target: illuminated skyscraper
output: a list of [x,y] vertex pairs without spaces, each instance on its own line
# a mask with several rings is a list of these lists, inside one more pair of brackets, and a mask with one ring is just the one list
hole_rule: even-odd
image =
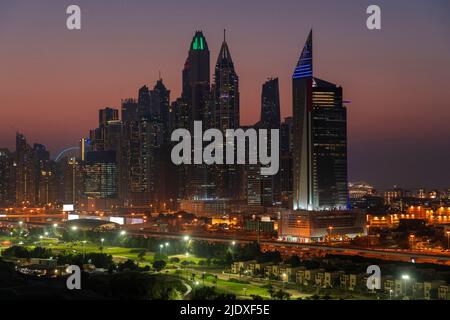
[[239,79],[236,73],[224,32],[224,38],[215,67],[213,91],[214,95],[214,126],[224,132],[227,129],[239,128],[240,118],[239,89]]
[[294,140],[293,151],[293,209],[299,209],[316,210],[337,208],[342,209],[347,208],[348,199],[347,182],[347,149],[346,110],[342,100],[342,88],[326,81],[313,77],[313,53],[312,30],[308,37],[293,75],[293,136]]
[[37,179],[36,175],[37,171],[37,162],[36,155],[33,151],[33,149],[27,142],[26,138],[22,134],[18,133],[16,135],[16,144],[15,161],[16,165],[15,172],[16,172],[15,176],[16,194],[15,198],[18,205],[25,206],[35,205],[36,201],[36,183]]
[[117,171],[116,156],[115,151],[97,151],[93,152],[88,152],[85,167],[84,189],[86,198],[97,199],[112,199],[117,198],[118,194]]
[[193,121],[200,120],[204,121],[210,118],[211,111],[210,106],[210,53],[206,39],[201,31],[196,31],[190,45],[188,56],[185,63],[183,71],[183,89],[182,96],[191,108],[192,125],[193,125]]
[[[191,134],[193,130],[194,121],[203,121],[203,130],[208,129],[212,124],[211,92],[210,91],[210,54],[207,43],[202,31],[196,31],[189,48],[188,56],[185,63],[183,71],[183,88],[182,97],[187,106],[190,111],[190,119],[189,123]],[[205,199],[213,197],[214,190],[215,188],[210,177],[209,171],[206,165],[202,164],[188,166],[186,169],[187,175],[185,193],[183,197],[193,199]]]
[[[226,41],[224,30],[224,39],[216,63],[214,77],[214,82],[212,90],[213,94],[213,109],[214,127],[220,129],[225,135],[226,129],[237,129],[240,125],[240,111],[239,88],[239,79],[236,73],[228,45]],[[217,197],[222,198],[230,198],[235,199],[239,196],[240,190],[240,166],[236,165],[220,165],[212,168],[216,190]],[[222,150],[225,152],[225,148]]]
[[13,204],[15,199],[15,192],[14,188],[15,184],[14,177],[14,162],[13,155],[8,149],[4,148],[0,148],[0,206],[9,206]]

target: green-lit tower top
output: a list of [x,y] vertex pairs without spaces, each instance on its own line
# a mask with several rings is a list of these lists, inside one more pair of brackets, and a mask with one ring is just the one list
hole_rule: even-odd
[[208,50],[208,46],[205,38],[202,32],[203,31],[196,31],[196,32],[191,43],[191,50]]

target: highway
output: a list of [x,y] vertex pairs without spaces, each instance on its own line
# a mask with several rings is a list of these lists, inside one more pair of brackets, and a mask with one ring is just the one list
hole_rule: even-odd
[[[439,252],[435,253],[405,250],[384,249],[380,248],[367,248],[348,246],[343,246],[319,244],[308,243],[286,242],[269,239],[261,239],[260,242],[261,247],[272,248],[280,251],[294,249],[304,249],[319,250],[331,253],[349,255],[357,255],[381,259],[407,261],[411,262],[413,258],[417,262],[426,262],[450,265],[450,253]],[[183,234],[163,232],[156,232],[140,230],[136,231],[128,230],[129,234],[158,238],[183,240],[186,235],[187,235],[193,240],[200,240],[214,242],[223,242],[228,243],[232,242],[244,244],[256,241],[256,237],[243,237],[218,234],[214,235],[210,234]]]
[[[282,253],[288,253],[292,254],[297,251],[308,249],[312,251],[329,253],[355,256],[354,255],[377,259],[409,262],[413,261],[419,263],[427,262],[429,263],[450,265],[450,252],[429,252],[405,250],[359,247],[350,246],[309,243],[287,242],[264,238],[261,238],[259,242],[263,250],[278,250]],[[158,232],[143,229],[137,225],[128,225],[124,227],[130,235],[149,237],[164,239],[183,240],[188,235],[190,239],[203,241],[242,244],[251,243],[257,241],[256,235],[244,235],[236,233],[232,234],[216,233],[215,234],[209,233],[196,234],[187,232],[183,233],[167,232]],[[50,223],[46,221],[32,222],[30,221],[26,224],[42,227]],[[0,222],[17,223],[16,221],[0,220]]]

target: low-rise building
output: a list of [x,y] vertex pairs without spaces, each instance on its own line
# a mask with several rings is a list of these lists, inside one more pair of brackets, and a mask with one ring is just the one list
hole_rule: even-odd
[[264,274],[265,267],[270,265],[271,263],[268,262],[264,263],[260,263],[255,261],[255,262],[250,263],[248,266],[249,273],[252,275],[260,275]]
[[341,273],[340,276],[339,280],[339,284],[340,288],[345,290],[354,291],[356,290],[358,285],[361,281],[361,276],[357,274],[347,274]]
[[438,287],[438,299],[441,300],[450,300],[450,285],[442,285]]
[[443,285],[446,285],[445,281],[440,280],[437,280],[429,282],[424,282],[424,299],[429,300],[435,299],[438,298],[438,288]]
[[247,270],[248,270],[248,266],[252,263],[254,263],[254,261],[240,261],[238,262],[233,262],[233,264],[231,266],[231,272],[237,274],[241,273]]
[[279,270],[279,276],[280,280],[290,282],[294,282],[296,281],[296,277],[297,271],[306,269],[304,268],[306,267],[296,267],[286,266],[282,266]]

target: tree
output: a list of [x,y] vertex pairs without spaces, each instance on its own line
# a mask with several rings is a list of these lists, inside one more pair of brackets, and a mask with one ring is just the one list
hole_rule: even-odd
[[274,299],[283,300],[289,300],[291,295],[287,292],[280,289],[277,291],[276,291],[273,297]]
[[128,270],[133,271],[134,271],[138,269],[138,265],[134,263],[134,261],[130,259],[129,259],[124,262],[118,265],[120,271]]
[[214,300],[217,296],[215,288],[206,286],[203,286],[199,288],[195,288],[192,292],[192,300]]
[[155,260],[153,263],[153,268],[157,271],[159,272],[160,271],[166,266],[166,262],[163,260]]
[[2,255],[6,257],[12,257],[23,258],[27,258],[25,259],[31,258],[31,254],[30,253],[26,248],[19,246],[12,246],[2,251]]
[[301,265],[301,261],[299,257],[296,255],[292,255],[288,261],[289,264],[293,267],[299,267]]
[[146,254],[146,252],[147,251],[143,250],[142,251],[141,250],[137,256],[139,261],[143,261],[145,260],[144,258]]

